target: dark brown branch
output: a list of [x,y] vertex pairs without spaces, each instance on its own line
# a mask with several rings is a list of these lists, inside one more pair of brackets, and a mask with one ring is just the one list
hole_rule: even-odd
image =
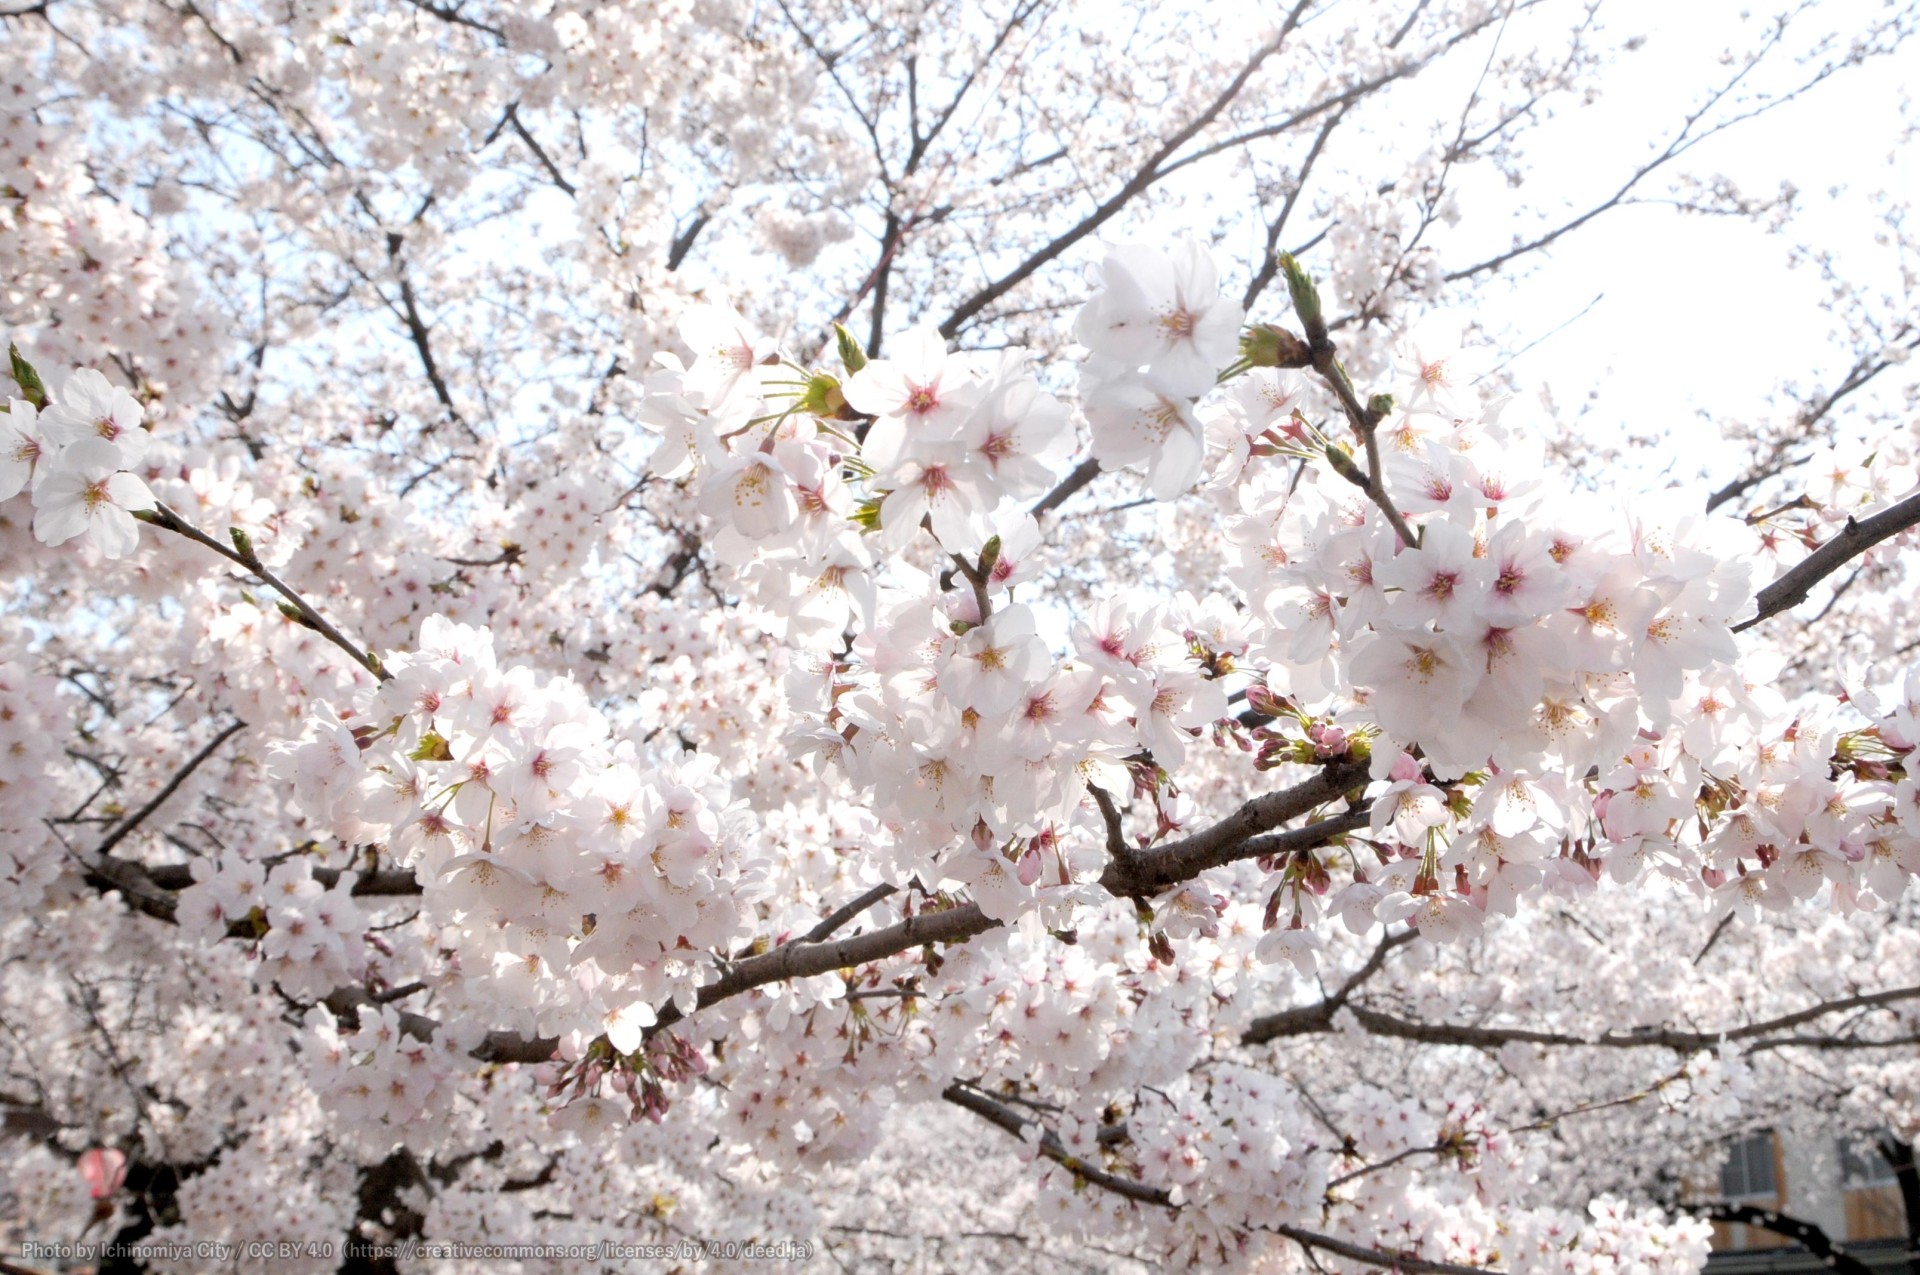
[[1910,325],[1902,325],[1893,338],[1906,353],[1896,357],[1884,353],[1893,343],[1885,343],[1872,356],[1860,356],[1837,387],[1807,406],[1795,417],[1793,434],[1775,440],[1766,458],[1745,475],[1729,482],[1711,494],[1706,506],[1708,513],[1805,459],[1790,459],[1786,453],[1796,442],[1800,442],[1847,397],[1868,385],[1881,373],[1905,361],[1908,354],[1920,349],[1920,334]]
[[[350,893],[354,897],[410,897],[422,894],[422,885],[411,869],[391,868],[359,873]],[[192,886],[193,879],[188,865],[164,865],[150,868],[126,862],[126,867],[144,872],[153,886],[162,890],[177,891]],[[325,888],[335,888],[342,874],[342,869],[317,866],[311,870],[313,878]]]
[[710,223],[712,212],[703,206],[690,223],[672,239],[665,268],[669,272],[677,271],[685,261],[701,231]]
[[970,319],[1093,232],[1163,176],[1163,166],[1184,145],[1214,121],[1229,106],[1266,60],[1274,54],[1291,34],[1311,0],[1298,0],[1271,39],[1255,49],[1232,80],[1197,116],[1175,132],[1151,154],[1128,182],[1068,231],[1055,238],[1003,276],[963,301],[938,328],[950,340]]
[[104,838],[95,851],[97,859],[105,859],[114,847],[148,818],[227,740],[248,726],[246,722],[235,720],[183,765],[153,797]]
[[[1037,1126],[1042,1131],[1036,1144],[1041,1155],[1069,1170],[1084,1182],[1137,1203],[1178,1210],[1168,1190],[1108,1172],[1071,1153],[1054,1132],[964,1082],[955,1081],[942,1092],[943,1099],[982,1118],[1021,1142],[1029,1142],[1028,1130]],[[1254,1227],[1280,1234],[1307,1248],[1320,1250],[1376,1267],[1420,1275],[1497,1275],[1493,1268],[1471,1267],[1424,1259],[1414,1255],[1372,1248],[1285,1224],[1265,1224]]]
[[[1767,1036],[1831,1015],[1855,1010],[1880,1008],[1920,999],[1920,985],[1852,996],[1820,1003],[1770,1019],[1712,1032],[1648,1027],[1591,1036],[1530,1029],[1410,1021],[1364,1005],[1346,1006],[1363,1028],[1372,1034],[1430,1044],[1496,1048],[1512,1043],[1574,1048],[1663,1048],[1685,1053],[1714,1048],[1724,1042],[1757,1041],[1755,1048],[1768,1048]],[[1832,1037],[1826,1047],[1874,1047],[1879,1041]],[[1301,1031],[1331,1030],[1310,1025],[1302,1025]],[[1797,1040],[1791,1043],[1803,1045],[1810,1042]]]
[[[878,961],[926,944],[961,942],[1001,926],[1003,922],[985,916],[975,903],[910,916],[891,926],[860,935],[832,941],[788,943],[768,953],[733,964],[720,979],[699,989],[697,1011],[761,986],[816,975]],[[679,1022],[684,1016],[675,1004],[664,1006],[648,1035]]]
[[[1090,1184],[1135,1202],[1175,1209],[1168,1190],[1106,1172],[1069,1152],[1053,1131],[1043,1129],[1038,1145],[1040,1153]],[[957,1081],[943,1090],[942,1097],[948,1102],[974,1113],[1018,1140],[1027,1141],[1026,1130],[1037,1123],[975,1089]]]
[[1332,994],[1313,1005],[1299,1006],[1254,1019],[1242,1035],[1242,1044],[1257,1045],[1282,1037],[1331,1031],[1333,1019],[1362,985],[1380,972],[1389,953],[1417,937],[1419,931],[1410,929],[1399,933],[1384,935],[1366,961]]
[[1829,1236],[1823,1229],[1811,1222],[1758,1206],[1722,1203],[1680,1205],[1683,1210],[1712,1221],[1739,1224],[1760,1228],[1795,1240],[1836,1275],[1872,1275],[1872,1269]]
[[1362,763],[1343,761],[1331,764],[1295,787],[1254,797],[1209,829],[1146,851],[1135,851],[1109,862],[1100,884],[1116,897],[1145,898],[1208,869],[1248,857],[1289,849],[1308,848],[1365,823],[1356,810],[1282,835],[1293,840],[1270,839],[1249,851],[1249,841],[1326,803],[1341,798],[1368,780],[1368,768]]
[[[1330,111],[1342,111],[1375,92],[1400,80],[1410,78],[1459,45],[1475,37],[1496,21],[1504,19],[1505,10],[1495,8],[1479,21],[1462,28],[1418,57],[1413,58],[1368,79],[1350,85],[1336,94],[1304,108],[1280,120],[1254,128],[1200,148],[1167,165],[1157,175],[1161,179],[1212,156],[1287,132]],[[1513,12],[1523,12],[1540,4],[1545,0],[1526,0],[1513,7]],[[1395,48],[1407,32],[1403,29],[1386,47]]]
[[505,113],[505,119],[547,173],[552,183],[570,197],[577,194],[576,187],[564,177],[551,158],[532,135],[518,115],[518,102],[508,106]]
[[1284,1236],[1309,1249],[1316,1249],[1375,1267],[1419,1275],[1500,1275],[1494,1267],[1472,1267],[1420,1258],[1413,1255],[1366,1247],[1326,1236],[1287,1224],[1279,1223],[1264,1228]]
[[824,941],[840,928],[869,908],[897,892],[898,886],[883,884],[874,887],[831,913],[805,935],[800,941],[807,943]]
[[1037,502],[1029,511],[1036,519],[1042,519],[1091,482],[1102,471],[1098,459],[1089,458],[1080,462],[1060,483]]
[[[769,953],[733,964],[719,980],[700,989],[696,1011],[764,985],[812,976],[881,960],[926,944],[961,942],[1004,924],[983,915],[976,904],[967,904],[954,908],[911,916],[894,925],[862,935],[828,942],[802,941],[787,944]],[[495,1032],[473,1051],[474,1058],[492,1062],[541,1062],[549,1058],[557,1044],[553,1039],[527,1040],[513,1033]],[[660,1011],[655,1024],[646,1031],[648,1037],[684,1019],[677,1005],[670,1003]],[[413,1016],[403,1019],[403,1030],[429,1038],[438,1025],[430,1019]]]
[[1257,298],[1272,282],[1279,272],[1279,242],[1305,188],[1311,172],[1331,135],[1343,120],[1346,112],[1344,108],[1328,118],[1319,129],[1284,198],[1279,212],[1269,225],[1261,267],[1250,280],[1242,298],[1243,308],[1250,310]]
[[1916,1167],[1914,1148],[1911,1142],[1894,1137],[1890,1132],[1876,1138],[1876,1149],[1893,1170],[1898,1191],[1903,1203],[1906,1234],[1906,1275],[1920,1275],[1920,1168]]
[[400,253],[405,236],[391,230],[387,235],[387,250],[400,290],[401,306],[396,310],[421,362],[423,370],[436,397],[452,421],[464,424],[464,418],[456,406],[449,386],[440,371],[431,346],[430,329],[419,312],[417,300]]
[[430,15],[448,24],[462,26],[489,35],[503,46],[508,44],[507,36],[503,30],[469,17],[461,13],[456,5],[437,4],[424,0],[407,0],[416,10]]
[[1334,393],[1364,449],[1367,465],[1363,473],[1335,449],[1328,447],[1327,458],[1339,475],[1360,488],[1387,519],[1405,547],[1418,547],[1419,540],[1396,507],[1384,486],[1384,468],[1377,440],[1377,431],[1384,415],[1383,408],[1361,403],[1331,338],[1315,284],[1291,255],[1282,255],[1278,265],[1287,278],[1296,313],[1302,323],[1312,368]]
[[1920,494],[1916,494],[1860,522],[1849,518],[1841,531],[1829,539],[1805,559],[1759,592],[1756,599],[1757,609],[1753,617],[1733,626],[1733,632],[1743,631],[1774,615],[1797,606],[1807,598],[1813,587],[1849,560],[1877,544],[1920,523]]

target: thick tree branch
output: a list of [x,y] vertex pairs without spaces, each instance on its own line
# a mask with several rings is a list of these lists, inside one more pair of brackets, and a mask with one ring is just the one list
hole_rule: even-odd
[[[1761,1021],[1709,1032],[1650,1027],[1591,1035],[1530,1029],[1422,1022],[1402,1018],[1362,1004],[1344,1005],[1365,1030],[1375,1035],[1431,1044],[1494,1048],[1514,1043],[1555,1047],[1631,1049],[1662,1048],[1688,1053],[1713,1048],[1725,1042],[1756,1041],[1755,1048],[1767,1048],[1770,1035],[1838,1013],[1879,1008],[1920,1000],[1920,985],[1866,993],[1824,1002]],[[1325,1022],[1316,1014],[1287,1011],[1255,1020],[1243,1037],[1244,1043],[1258,1044],[1286,1034],[1302,1034],[1333,1030],[1329,1016]],[[1819,1037],[1828,1048],[1871,1048],[1884,1044],[1869,1038]],[[1794,1045],[1811,1043],[1796,1039]]]
[[1419,931],[1410,929],[1396,934],[1384,935],[1366,961],[1332,994],[1312,1005],[1298,1006],[1253,1020],[1242,1036],[1242,1044],[1258,1045],[1281,1037],[1330,1031],[1335,1017],[1359,987],[1380,972],[1389,953],[1416,938]]
[[1906,1267],[1908,1275],[1920,1275],[1920,1168],[1916,1167],[1914,1147],[1912,1143],[1887,1133],[1876,1139],[1876,1149],[1893,1170],[1898,1191],[1902,1200],[1906,1226]]
[[1365,763],[1342,761],[1331,764],[1295,787],[1254,797],[1212,827],[1150,850],[1132,852],[1109,863],[1100,883],[1116,897],[1145,898],[1209,869],[1244,858],[1311,847],[1366,823],[1363,813],[1351,810],[1335,817],[1250,846],[1253,839],[1328,802],[1345,797],[1351,789],[1365,784],[1369,776]]
[[1035,504],[1029,511],[1036,519],[1042,519],[1091,482],[1102,471],[1098,459],[1089,458],[1082,461],[1058,484]]
[[1682,1209],[1712,1221],[1752,1226],[1791,1238],[1803,1246],[1829,1270],[1839,1275],[1872,1275],[1872,1268],[1852,1255],[1844,1246],[1834,1241],[1822,1228],[1808,1221],[1758,1206],[1723,1203],[1681,1205]]
[[1495,1268],[1472,1267],[1420,1258],[1412,1255],[1370,1248],[1305,1230],[1288,1224],[1278,1223],[1266,1228],[1284,1236],[1309,1249],[1315,1249],[1379,1268],[1416,1275],[1499,1275]]
[[1733,626],[1733,632],[1743,631],[1780,612],[1791,609],[1806,600],[1812,588],[1846,562],[1879,543],[1920,523],[1920,493],[1916,493],[1885,510],[1862,521],[1849,518],[1841,531],[1829,539],[1805,559],[1758,593],[1756,615]]

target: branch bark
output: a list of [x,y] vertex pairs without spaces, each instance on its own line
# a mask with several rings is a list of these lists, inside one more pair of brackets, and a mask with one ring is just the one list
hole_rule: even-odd
[[1756,615],[1732,627],[1734,632],[1743,631],[1780,612],[1791,609],[1806,600],[1813,587],[1848,561],[1883,541],[1920,524],[1920,492],[1860,522],[1849,518],[1841,531],[1829,539],[1805,559],[1758,593]]
[[1822,1228],[1805,1220],[1757,1206],[1716,1203],[1700,1205],[1682,1205],[1685,1210],[1713,1221],[1746,1225],[1770,1231],[1797,1241],[1836,1275],[1872,1275],[1872,1269],[1831,1238]]
[[1183,146],[1218,117],[1230,105],[1261,65],[1281,47],[1300,21],[1311,0],[1298,0],[1284,19],[1277,33],[1254,51],[1228,85],[1199,114],[1156,149],[1128,182],[1068,231],[1048,243],[1012,270],[962,302],[938,328],[942,335],[950,340],[970,319],[1093,232],[1163,176],[1162,167]]
[[[1532,1029],[1421,1022],[1402,1018],[1365,1005],[1344,1005],[1366,1031],[1372,1034],[1430,1044],[1493,1048],[1513,1043],[1560,1047],[1631,1049],[1664,1048],[1686,1053],[1713,1048],[1724,1042],[1754,1040],[1757,1048],[1766,1048],[1769,1035],[1837,1013],[1883,1008],[1920,999],[1920,985],[1856,995],[1820,1003],[1776,1017],[1714,1032],[1690,1031],[1650,1027],[1590,1036]],[[1290,1010],[1256,1019],[1243,1036],[1243,1043],[1257,1044],[1288,1034],[1305,1034],[1332,1030],[1331,1015]],[[1829,1047],[1840,1047],[1843,1042],[1859,1048],[1879,1047],[1883,1042],[1831,1037],[1819,1039]]]
[[1314,846],[1366,823],[1362,807],[1251,845],[1255,837],[1344,795],[1369,779],[1364,763],[1345,761],[1333,763],[1308,780],[1292,788],[1255,797],[1210,828],[1156,848],[1114,857],[1101,877],[1101,885],[1116,897],[1144,898],[1214,867],[1246,858]]
[[127,836],[135,830],[175,793],[185,781],[229,739],[247,726],[247,722],[235,720],[185,763],[151,799],[106,836],[95,850],[96,857],[103,859]]

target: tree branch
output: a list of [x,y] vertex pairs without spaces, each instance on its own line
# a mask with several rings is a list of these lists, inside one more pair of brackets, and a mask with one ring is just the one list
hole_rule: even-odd
[[[1137,1203],[1178,1210],[1168,1190],[1108,1172],[1071,1153],[1054,1132],[964,1082],[956,1081],[942,1091],[943,1099],[982,1118],[1016,1139],[1037,1147],[1040,1154],[1073,1173],[1080,1180]],[[1418,1275],[1498,1275],[1491,1268],[1471,1267],[1424,1259],[1413,1255],[1364,1246],[1279,1222],[1252,1227],[1284,1236],[1307,1248],[1320,1250],[1372,1266]],[[1040,1129],[1038,1141],[1029,1138],[1028,1129]]]
[[[508,105],[505,114],[506,120],[546,172],[554,185],[570,197],[577,194],[576,187],[566,179],[546,152],[532,135],[518,115],[518,102]],[[410,312],[412,303],[409,297],[408,304]]]
[[1339,760],[1291,789],[1264,794],[1242,804],[1235,812],[1203,831],[1146,851],[1133,851],[1110,862],[1099,883],[1116,897],[1144,898],[1213,867],[1258,855],[1311,847],[1366,823],[1363,810],[1354,810],[1255,844],[1253,838],[1342,796],[1369,779],[1366,764]]
[[1791,609],[1806,600],[1812,588],[1844,563],[1877,544],[1920,523],[1920,493],[1916,493],[1861,522],[1849,518],[1841,531],[1829,539],[1805,559],[1758,593],[1756,615],[1731,627],[1733,632],[1741,632],[1780,612]]
[[1242,1035],[1242,1044],[1259,1045],[1280,1037],[1329,1031],[1335,1016],[1357,989],[1381,970],[1389,953],[1418,937],[1418,930],[1410,929],[1399,933],[1384,935],[1366,961],[1342,985],[1339,990],[1316,1004],[1296,1007],[1254,1019]]
[[248,726],[246,722],[237,720],[230,724],[183,765],[149,801],[108,834],[96,848],[96,858],[105,859],[114,847],[149,817],[227,740]]
[[164,504],[157,503],[155,510],[145,516],[145,521],[199,543],[245,569],[282,595],[297,613],[298,619],[347,653],[362,667],[382,682],[390,677],[375,657],[349,640],[310,604],[262,563],[251,546],[250,540],[236,529],[233,533],[234,545],[229,548],[186,521]]
[[1872,1269],[1829,1236],[1822,1228],[1810,1222],[1758,1206],[1722,1203],[1680,1205],[1683,1210],[1714,1221],[1752,1226],[1785,1236],[1798,1242],[1835,1275],[1872,1275]]
[[1089,458],[1082,461],[1058,484],[1035,504],[1029,511],[1036,520],[1044,518],[1092,481],[1102,471],[1098,459]]
[[[925,944],[961,942],[1001,926],[1004,922],[984,916],[977,904],[970,903],[939,911],[918,913],[888,927],[844,939],[820,942],[793,941],[761,956],[741,961],[725,971],[720,979],[699,989],[696,1012],[744,992],[773,983],[812,976],[882,960]],[[646,1031],[649,1036],[684,1019],[678,1006],[670,1003],[659,1011],[656,1023]]]
[[[1177,1208],[1167,1190],[1109,1173],[1090,1164],[1068,1151],[1053,1131],[1043,1128],[1037,1145],[1040,1153],[1090,1184],[1135,1202],[1173,1209]],[[1018,1140],[1028,1142],[1027,1129],[1038,1124],[976,1089],[956,1080],[942,1092],[943,1099],[977,1115]]]
[[1254,51],[1235,76],[1209,105],[1156,149],[1128,182],[1068,231],[1055,238],[1004,275],[962,302],[938,328],[942,335],[951,339],[967,321],[1094,231],[1164,175],[1160,169],[1176,151],[1215,120],[1237,96],[1259,68],[1290,36],[1311,0],[1299,0],[1288,13],[1276,34]]
[[[1355,1003],[1345,1006],[1365,1030],[1375,1035],[1431,1044],[1494,1048],[1513,1043],[1558,1047],[1631,1049],[1664,1048],[1687,1054],[1734,1041],[1757,1040],[1756,1048],[1770,1047],[1764,1037],[1832,1014],[1920,1000],[1920,985],[1852,996],[1820,1003],[1769,1019],[1712,1032],[1646,1027],[1591,1036],[1533,1029],[1418,1022]],[[1332,1030],[1331,1021],[1322,1022],[1316,1014],[1285,1011],[1256,1020],[1242,1039],[1252,1045],[1286,1034],[1300,1034]],[[1834,1037],[1820,1039],[1826,1048],[1873,1047],[1882,1042]],[[1804,1045],[1813,1042],[1796,1040],[1789,1043]]]
[[881,883],[831,913],[805,935],[801,941],[806,943],[823,941],[844,925],[871,907],[897,892],[898,887]]

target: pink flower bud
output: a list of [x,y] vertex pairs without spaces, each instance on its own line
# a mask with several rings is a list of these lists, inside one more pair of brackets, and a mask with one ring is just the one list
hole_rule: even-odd
[[120,1190],[126,1176],[127,1162],[125,1154],[117,1149],[105,1148],[92,1148],[80,1155],[79,1167],[90,1188],[91,1199],[105,1200]]
[[1033,886],[1038,880],[1041,874],[1042,866],[1041,858],[1037,850],[1030,847],[1018,862],[1016,874],[1021,884],[1025,886]]

